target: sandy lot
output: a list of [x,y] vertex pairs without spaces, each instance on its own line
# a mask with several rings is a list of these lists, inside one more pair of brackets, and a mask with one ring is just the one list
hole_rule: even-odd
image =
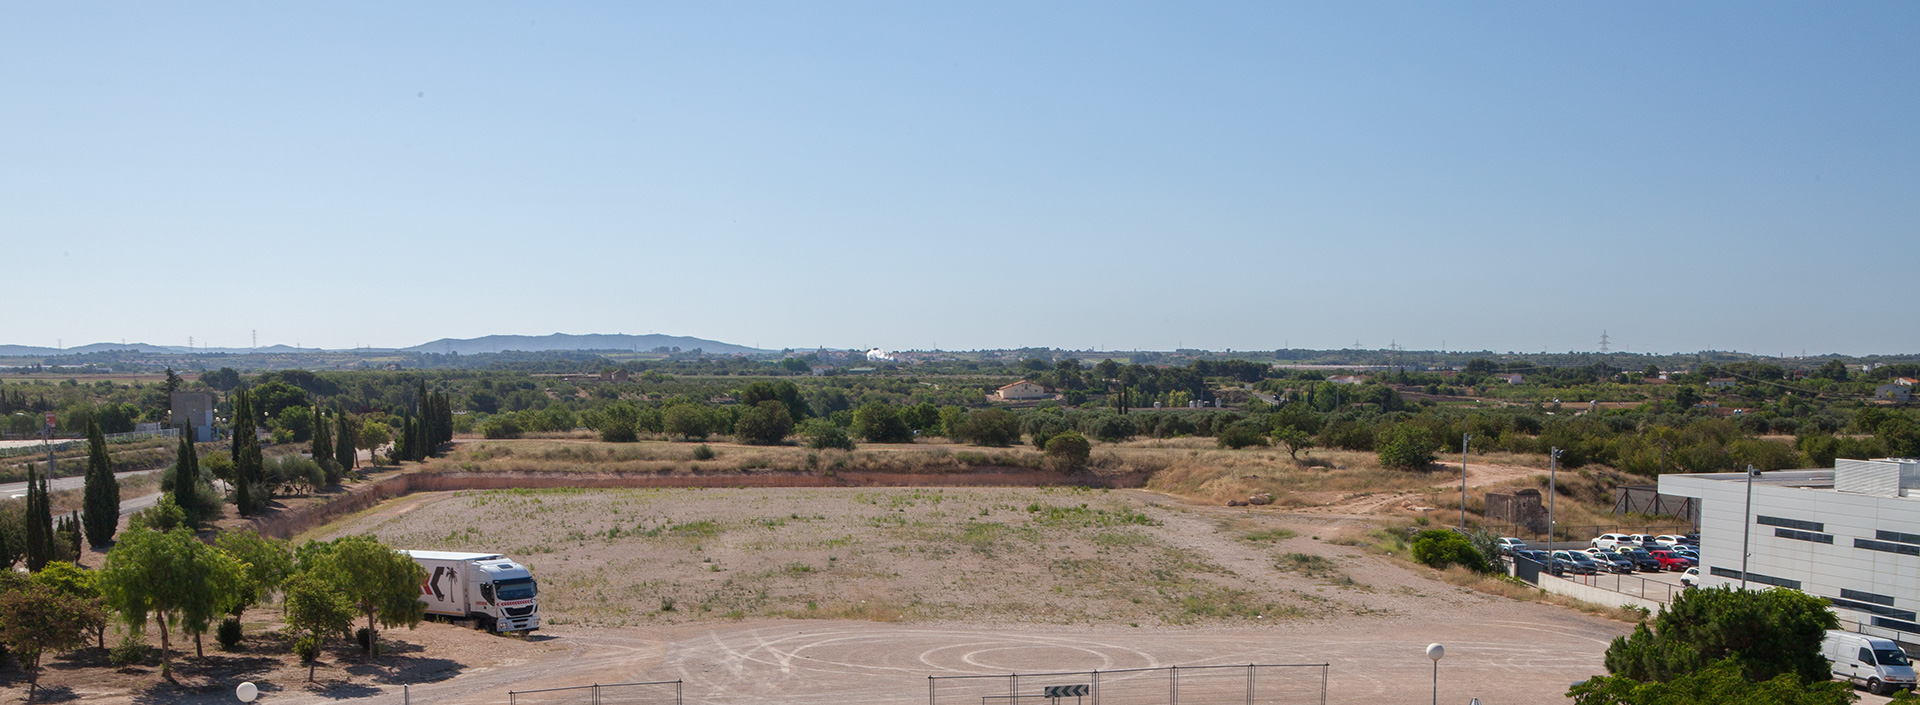
[[[458,492],[411,496],[333,526],[315,537],[367,532],[407,548],[504,551],[528,563],[542,582],[543,609],[552,624],[535,642],[459,632],[472,638],[537,648],[412,689],[414,702],[506,702],[506,691],[640,680],[683,680],[688,703],[926,702],[929,676],[1252,663],[1329,663],[1329,703],[1412,701],[1429,694],[1432,664],[1420,653],[1429,641],[1449,644],[1441,669],[1442,698],[1462,702],[1558,702],[1568,683],[1599,673],[1605,645],[1630,626],[1559,608],[1495,597],[1438,582],[1392,560],[1324,541],[1352,519],[1191,505],[1145,491],[1053,489],[822,489],[783,490],[650,490]],[[1262,678],[1260,702],[1319,702],[1318,670],[1307,675]],[[332,699],[289,689],[274,702],[320,702]],[[588,702],[584,693],[521,702]],[[650,702],[661,693],[628,692],[622,702]],[[393,687],[375,684],[382,700],[400,701]],[[939,704],[979,697],[956,691]],[[427,624],[423,632],[458,628]]]

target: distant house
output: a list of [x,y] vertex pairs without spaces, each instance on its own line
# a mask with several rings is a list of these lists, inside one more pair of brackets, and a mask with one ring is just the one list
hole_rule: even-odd
[[1912,392],[1910,387],[1898,384],[1884,384],[1875,388],[1875,398],[1898,402],[1911,402]]
[[1739,384],[1736,378],[1713,378],[1708,381],[1707,387],[1717,389],[1731,388]]
[[1328,378],[1328,381],[1335,384],[1346,385],[1362,384],[1366,378],[1362,376],[1348,375],[1337,375]]
[[630,378],[630,374],[627,370],[621,369],[617,369],[609,372],[601,372],[599,376],[599,381],[603,382],[624,383],[628,382]]
[[1509,373],[1507,374],[1495,374],[1494,378],[1503,380],[1509,384],[1520,384],[1524,383],[1524,375],[1515,373]]
[[1005,401],[1050,398],[1051,394],[1047,392],[1046,387],[1031,381],[1024,380],[1000,387],[992,394],[997,399]]
[[1890,381],[1894,384],[1906,387],[1912,387],[1920,383],[1920,381],[1910,377],[1897,377]]

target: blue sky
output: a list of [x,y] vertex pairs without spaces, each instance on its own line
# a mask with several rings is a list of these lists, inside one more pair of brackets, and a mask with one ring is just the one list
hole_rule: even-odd
[[1386,347],[1555,351],[1594,349],[1602,330],[1631,351],[1920,352],[1910,271],[1920,230],[1920,3],[878,3],[12,4],[0,8],[0,243],[11,304],[0,310],[0,343],[132,341],[243,346],[254,329],[263,343],[396,346],[497,333],[667,332],[762,346],[1167,348]]

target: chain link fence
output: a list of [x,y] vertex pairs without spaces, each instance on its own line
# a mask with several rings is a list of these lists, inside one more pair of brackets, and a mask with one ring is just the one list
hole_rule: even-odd
[[682,680],[669,681],[591,685],[509,692],[510,705],[682,705]]
[[943,676],[929,676],[929,705],[1325,705],[1329,664],[1249,664],[1237,665],[1174,667],[1026,674]]

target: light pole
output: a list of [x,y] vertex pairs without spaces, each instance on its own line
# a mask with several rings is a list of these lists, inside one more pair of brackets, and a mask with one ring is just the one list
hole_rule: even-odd
[[1468,448],[1472,435],[1463,433],[1462,452],[1461,492],[1460,527],[1465,530],[1466,524],[1467,489],[1467,460]]
[[1746,488],[1745,515],[1743,519],[1743,548],[1740,589],[1744,591],[1747,585],[1748,559],[1750,555],[1751,519],[1752,512],[1751,507],[1753,480],[1760,472],[1749,464],[1746,469]]
[[1557,493],[1557,460],[1564,451],[1553,446],[1550,450],[1550,480],[1549,503],[1549,518],[1548,543],[1555,542],[1554,498]]
[[1433,696],[1432,701],[1434,705],[1437,705],[1437,668],[1439,660],[1444,656],[1444,647],[1438,643],[1432,643],[1426,649],[1426,654],[1429,659],[1433,661]]

